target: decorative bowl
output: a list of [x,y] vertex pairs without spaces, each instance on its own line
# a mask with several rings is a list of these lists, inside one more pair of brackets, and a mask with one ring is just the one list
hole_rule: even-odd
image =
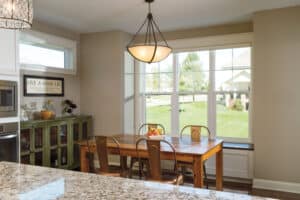
[[47,120],[51,119],[54,115],[54,113],[52,111],[44,110],[40,112],[41,116],[41,117],[43,120]]

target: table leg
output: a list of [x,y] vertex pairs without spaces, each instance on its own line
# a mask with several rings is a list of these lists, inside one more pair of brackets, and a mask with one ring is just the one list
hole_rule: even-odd
[[221,147],[221,149],[218,153],[217,151],[216,158],[216,189],[222,191],[223,189],[223,150]]
[[202,188],[204,186],[203,175],[203,161],[201,156],[196,156],[194,157],[193,166],[194,182],[194,187]]
[[85,146],[81,146],[80,149],[80,171],[83,172],[89,172],[89,164],[88,160],[86,156],[87,150]]

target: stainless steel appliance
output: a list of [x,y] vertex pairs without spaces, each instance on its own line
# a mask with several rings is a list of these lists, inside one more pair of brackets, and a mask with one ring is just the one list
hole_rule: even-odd
[[0,117],[12,117],[17,116],[18,110],[18,96],[17,98],[18,91],[17,86],[17,82],[11,81],[5,81],[1,80],[0,83]]
[[0,124],[0,161],[18,162],[19,161],[18,156],[19,158],[18,151],[18,124],[17,122],[15,123],[10,123]]

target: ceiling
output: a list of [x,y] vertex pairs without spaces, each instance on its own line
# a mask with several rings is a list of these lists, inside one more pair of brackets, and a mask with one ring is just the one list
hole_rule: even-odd
[[[147,7],[143,0],[34,0],[34,18],[39,21],[54,25],[80,33],[109,31],[112,30],[120,30],[132,33],[136,31],[146,17]],[[152,6],[152,10],[155,18],[159,25],[162,31],[208,26],[212,25],[250,21],[254,12],[263,10],[300,5],[300,0],[156,0]]]

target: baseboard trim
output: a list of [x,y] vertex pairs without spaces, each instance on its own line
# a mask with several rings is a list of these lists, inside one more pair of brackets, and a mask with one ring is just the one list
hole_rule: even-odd
[[300,183],[284,182],[280,181],[276,181],[260,179],[254,179],[253,182],[253,188],[257,189],[261,189],[277,191],[285,192],[294,193],[300,194]]

